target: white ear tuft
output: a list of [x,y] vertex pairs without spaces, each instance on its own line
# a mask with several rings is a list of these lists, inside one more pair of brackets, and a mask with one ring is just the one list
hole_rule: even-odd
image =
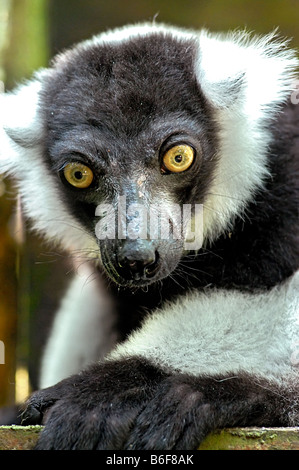
[[257,112],[261,107],[279,103],[288,97],[293,87],[293,82],[299,63],[295,51],[287,48],[289,41],[281,39],[277,36],[276,31],[265,36],[256,37],[245,31],[235,32],[224,34],[212,34],[203,29],[199,34],[200,52],[198,59],[197,70],[199,80],[204,92],[211,102],[218,107],[231,106],[235,97],[231,95],[231,90],[237,85],[236,90],[241,89],[241,82],[246,93],[241,95],[241,99],[248,107],[248,112]]
[[0,95],[0,172],[6,172],[13,173],[17,168],[18,159],[21,158],[21,147],[35,147],[39,145],[43,133],[42,124],[42,119],[39,118],[39,95],[42,85],[39,78],[42,72],[39,72],[34,80],[20,86],[10,93]]

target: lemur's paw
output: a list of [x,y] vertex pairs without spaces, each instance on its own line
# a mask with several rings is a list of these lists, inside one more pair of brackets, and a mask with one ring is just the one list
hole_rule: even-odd
[[87,370],[64,380],[53,386],[35,393],[31,396],[23,413],[23,424],[45,424],[36,448],[41,449],[123,449],[138,415],[152,398],[159,383],[165,378],[165,374],[145,361],[134,359],[124,361],[110,362],[93,366]]
[[244,376],[223,378],[215,377],[197,377],[181,374],[167,374],[144,360],[133,358],[125,360],[103,363],[62,381],[56,385],[33,394],[23,415],[24,423],[44,423],[45,427],[36,446],[37,449],[80,449],[119,450],[123,449],[148,450],[194,450],[207,434],[216,428],[236,425],[265,424],[277,419],[274,412],[281,408],[278,401],[279,394],[252,382],[252,378]]
[[[23,424],[42,423],[46,425],[35,448],[40,449],[182,449],[188,449],[196,447],[208,422],[210,407],[204,403],[202,393],[194,388],[191,380],[182,375],[168,375],[145,361],[137,359],[130,359],[125,361],[109,362],[95,366],[82,373],[64,380],[52,387],[39,391],[32,395],[23,414]],[[199,425],[194,419],[194,412],[201,417]]]

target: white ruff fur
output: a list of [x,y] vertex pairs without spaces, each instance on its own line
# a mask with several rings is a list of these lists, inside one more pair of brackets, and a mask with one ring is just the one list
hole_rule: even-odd
[[[275,113],[281,104],[289,99],[294,85],[298,60],[292,50],[286,49],[286,43],[275,39],[275,33],[262,37],[251,38],[250,34],[240,33],[231,33],[224,35],[212,35],[203,30],[200,35],[199,48],[200,52],[197,69],[199,82],[204,92],[215,106],[217,110],[217,121],[220,126],[219,139],[220,137],[219,163],[216,174],[209,191],[209,196],[205,202],[204,221],[205,238],[212,240],[225,230],[232,228],[235,216],[243,216],[246,205],[254,196],[257,189],[261,187],[268,173],[267,168],[266,153],[271,140],[271,120],[275,118]],[[240,91],[233,98],[230,91],[234,89],[234,83],[240,79]]]
[[[38,102],[38,94],[42,86],[39,81],[31,81],[26,85],[19,88],[13,93],[0,96],[0,140],[1,144],[0,151],[0,171],[11,174],[15,177],[22,203],[22,208],[26,216],[33,224],[34,229],[42,234],[46,239],[61,245],[66,250],[82,250],[86,256],[93,256],[98,249],[96,241],[70,213],[60,196],[59,182],[46,166],[42,156],[42,150],[39,143],[43,133],[43,125]],[[25,147],[15,142],[6,134],[5,130],[17,137],[20,142],[24,141]],[[40,78],[45,74],[44,70],[36,76]],[[25,145],[29,144],[27,149]]]
[[118,346],[109,357],[114,360],[134,356],[144,357],[168,371],[174,371],[193,374],[224,375],[245,372],[278,380],[298,373],[299,331],[299,271],[288,282],[266,293],[256,294],[245,294],[233,291],[213,290],[199,293],[195,292],[184,297],[149,316],[140,329],[133,333],[126,342]]
[[64,378],[72,374],[77,373],[89,364],[98,360],[110,351],[117,341],[117,335],[113,327],[114,318],[113,311],[113,305],[110,298],[106,294],[94,274],[93,269],[86,265],[79,266],[77,275],[72,281],[56,315],[49,340],[45,349],[42,360],[39,386],[43,388],[53,385]]

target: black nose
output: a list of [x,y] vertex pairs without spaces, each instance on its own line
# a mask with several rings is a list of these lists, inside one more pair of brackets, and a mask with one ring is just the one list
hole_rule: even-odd
[[137,240],[133,241],[126,241],[118,253],[117,260],[120,275],[125,279],[134,280],[148,279],[154,276],[158,269],[158,262],[159,256],[151,241],[145,240]]

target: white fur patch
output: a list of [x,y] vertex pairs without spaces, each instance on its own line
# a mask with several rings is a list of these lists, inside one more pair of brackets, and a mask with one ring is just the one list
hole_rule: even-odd
[[[197,67],[198,80],[205,94],[216,108],[216,119],[219,125],[219,135],[220,143],[218,167],[207,198],[204,204],[204,221],[205,239],[214,240],[223,231],[232,229],[236,216],[243,216],[246,205],[254,196],[257,190],[262,187],[265,178],[268,174],[266,153],[271,142],[271,124],[282,103],[289,99],[294,85],[294,77],[299,63],[294,51],[287,49],[285,41],[277,40],[274,33],[261,37],[252,37],[244,32],[214,35],[202,30],[199,39],[199,53]],[[238,80],[240,90],[237,95],[230,92]]]
[[50,337],[46,346],[41,364],[40,387],[44,388],[52,385],[72,374],[77,373],[89,364],[98,360],[109,352],[115,344],[117,339],[116,333],[113,328],[114,317],[111,299],[106,295],[96,275],[91,268],[85,264],[79,268],[77,276],[73,279],[56,315]]
[[108,43],[122,43],[134,38],[147,36],[148,35],[160,33],[165,34],[169,34],[175,37],[183,40],[188,39],[193,39],[198,36],[198,32],[187,29],[178,28],[165,24],[152,22],[154,23],[138,23],[118,28],[96,35],[89,40],[82,42],[83,47],[88,47],[99,44]]
[[203,374],[220,375],[235,374],[241,371],[277,379],[298,372],[298,362],[293,359],[298,357],[299,343],[299,271],[288,282],[266,293],[256,294],[244,294],[236,291],[214,290],[203,292],[195,292],[184,297],[149,316],[140,329],[133,333],[127,341],[119,346],[109,357],[113,359],[119,359],[135,355],[144,357],[163,369],[196,375]]

